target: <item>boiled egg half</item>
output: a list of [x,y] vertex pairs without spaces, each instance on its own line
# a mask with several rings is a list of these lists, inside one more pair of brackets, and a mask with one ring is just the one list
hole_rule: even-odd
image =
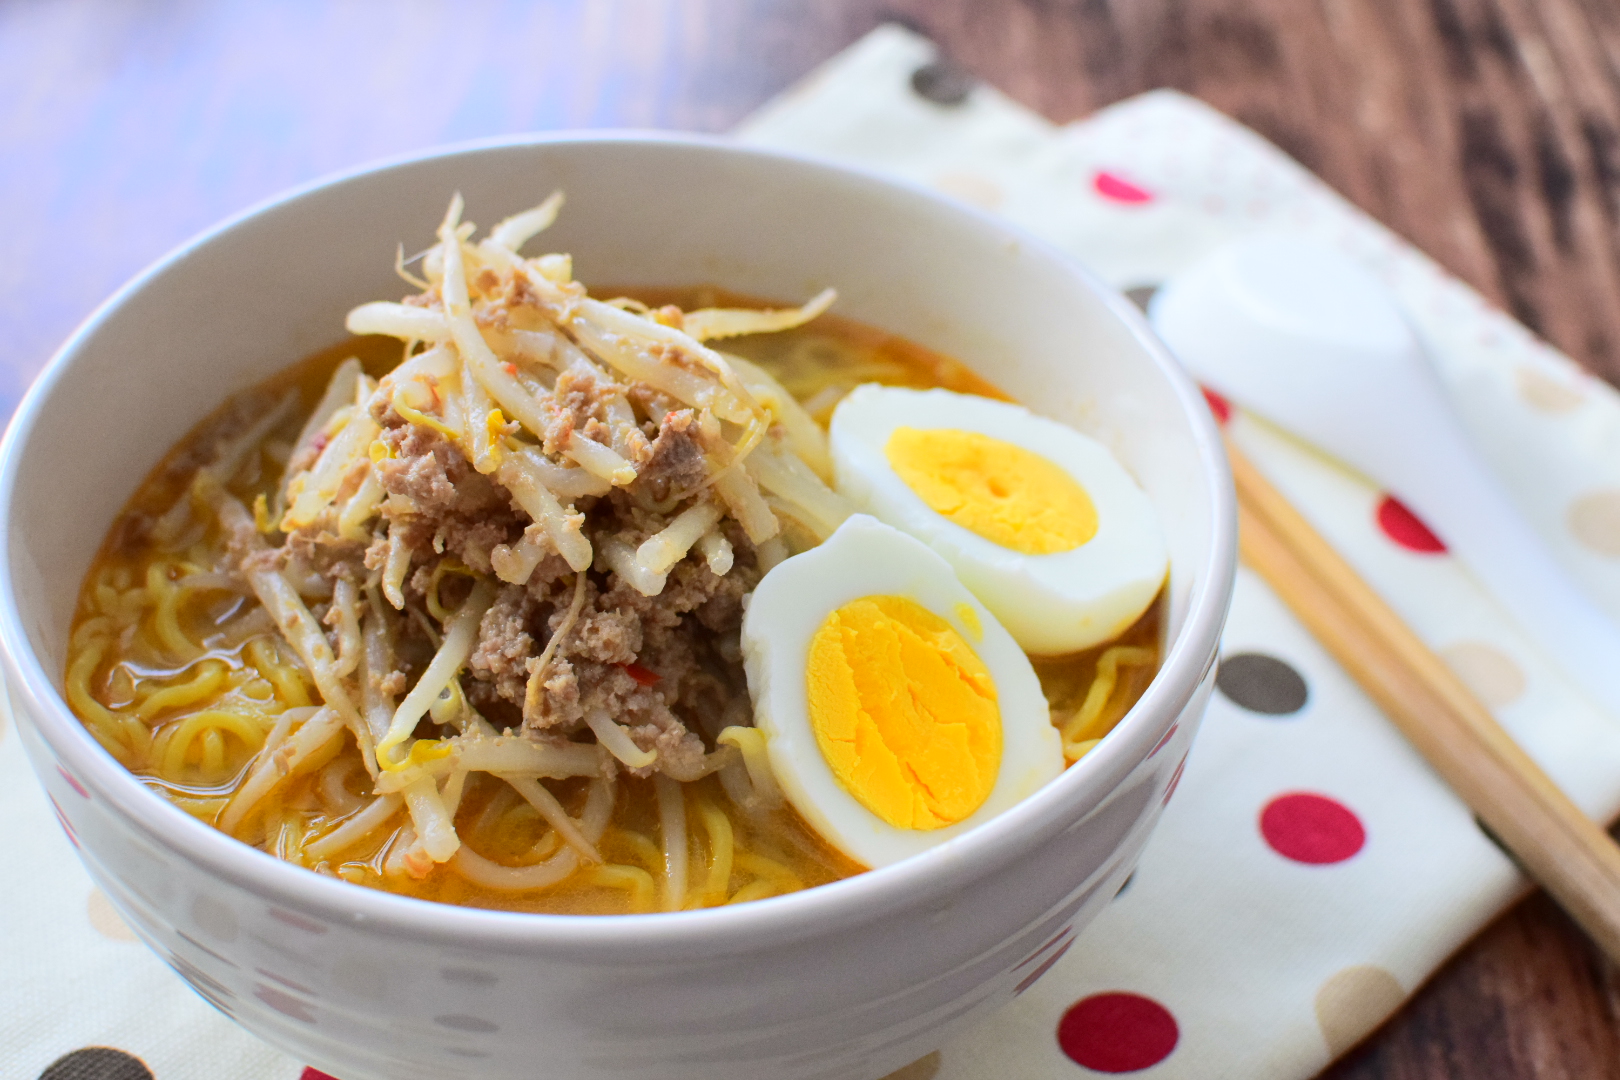
[[856,388],[836,407],[829,429],[837,489],[864,511],[917,538],[939,553],[1027,652],[1043,656],[1078,651],[1112,639],[1129,627],[1155,598],[1167,573],[1167,549],[1154,507],[1141,488],[1101,443],[1071,428],[1010,403],[938,389],[916,390],[868,384]]
[[775,566],[753,590],[740,637],[757,727],[765,737],[769,762],[788,800],[810,827],[845,854],[868,867],[884,866],[942,842],[1006,810],[1058,775],[1065,765],[1060,740],[1029,658],[996,619],[958,580],[945,560],[919,541],[862,513],[849,517],[824,543]]

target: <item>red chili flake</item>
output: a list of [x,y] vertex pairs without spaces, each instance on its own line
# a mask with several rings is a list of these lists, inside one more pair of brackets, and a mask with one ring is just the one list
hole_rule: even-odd
[[312,448],[317,454],[324,449],[331,439],[326,433],[320,433],[313,439],[311,444]]
[[661,676],[634,662],[619,665],[631,678],[641,686],[648,687],[655,685],[661,680]]
[[506,362],[502,364],[503,370],[510,376],[516,377],[517,373],[517,368],[514,362]]

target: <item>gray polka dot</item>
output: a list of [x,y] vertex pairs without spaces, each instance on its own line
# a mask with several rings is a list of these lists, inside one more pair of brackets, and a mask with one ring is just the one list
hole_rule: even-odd
[[461,1031],[481,1033],[493,1033],[499,1030],[498,1025],[482,1018],[461,1014],[451,1014],[434,1017],[434,1022],[443,1027]]
[[39,1075],[39,1080],[153,1080],[153,1073],[140,1059],[124,1051],[108,1047],[90,1047],[71,1052],[52,1063]]
[[940,105],[956,106],[965,102],[976,85],[976,80],[960,67],[945,59],[938,59],[916,69],[911,76],[911,87],[920,97]]
[[1129,299],[1141,310],[1145,313],[1151,300],[1158,290],[1159,286],[1155,285],[1139,285],[1124,290],[1125,296]]
[[1215,685],[1225,697],[1244,709],[1261,714],[1278,716],[1296,713],[1306,705],[1309,694],[1306,682],[1294,668],[1280,659],[1262,653],[1243,653],[1221,658]]

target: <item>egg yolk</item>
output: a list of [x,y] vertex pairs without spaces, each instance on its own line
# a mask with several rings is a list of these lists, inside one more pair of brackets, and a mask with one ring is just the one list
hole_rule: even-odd
[[826,618],[812,639],[807,664],[808,713],[820,750],[840,784],[862,805],[893,827],[920,830],[938,829],[965,819],[983,804],[995,785],[1001,760],[1002,732],[995,685],[987,668],[960,635],[944,620],[907,598],[871,595],[842,606]]
[[898,476],[934,511],[987,540],[1022,554],[1041,555],[1071,550],[1088,542],[1097,533],[1098,519],[1092,500],[1070,474],[1042,456],[1021,447],[977,432],[949,429],[919,429],[903,426],[895,429],[884,448],[888,461]]

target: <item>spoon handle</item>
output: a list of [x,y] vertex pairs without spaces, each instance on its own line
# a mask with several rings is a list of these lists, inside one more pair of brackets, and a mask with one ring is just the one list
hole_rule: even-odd
[[1243,558],[1261,574],[1319,642],[1350,673],[1524,871],[1546,889],[1612,960],[1620,960],[1620,845],[1570,801],[1454,675],[1235,448],[1227,444],[1240,506],[1240,545]]

